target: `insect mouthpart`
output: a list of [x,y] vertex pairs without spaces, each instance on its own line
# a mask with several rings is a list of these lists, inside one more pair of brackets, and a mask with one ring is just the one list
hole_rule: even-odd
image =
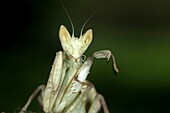
[[74,56],[70,54],[70,58],[74,60],[75,62],[79,62],[81,57],[74,57]]
[[79,59],[75,59],[75,62],[78,62]]

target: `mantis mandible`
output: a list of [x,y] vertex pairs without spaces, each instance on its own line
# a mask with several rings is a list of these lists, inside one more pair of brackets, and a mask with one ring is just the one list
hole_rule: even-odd
[[[73,32],[72,37],[64,25],[61,25],[59,31],[59,37],[63,50],[56,53],[56,57],[55,57],[49,77],[48,81],[46,85],[40,85],[33,93],[29,98],[27,102],[23,108],[21,109],[20,113],[24,113],[35,96],[41,91],[41,95],[37,98],[39,102],[42,107],[44,113],[98,113],[102,105],[104,113],[109,113],[109,111],[103,96],[101,94],[97,93],[92,83],[86,80],[95,57],[97,59],[106,58],[108,62],[110,58],[112,59],[113,67],[114,71],[118,73],[118,70],[116,64],[115,59],[111,51],[107,50],[102,50],[95,52],[89,57],[85,60],[83,58],[85,52],[91,43],[92,42],[93,34],[92,29],[87,30],[82,36],[82,30],[79,38],[74,36],[74,28],[71,20],[66,10],[65,10],[71,22],[73,30]],[[83,29],[84,25],[82,28]]]

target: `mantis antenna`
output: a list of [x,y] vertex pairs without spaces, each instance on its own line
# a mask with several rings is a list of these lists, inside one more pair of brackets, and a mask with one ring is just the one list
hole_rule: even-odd
[[74,26],[70,16],[65,7],[62,1],[63,0],[60,0],[61,3],[68,17],[71,24],[72,30],[72,37],[74,37]]
[[108,0],[104,1],[104,2],[101,6],[96,9],[94,13],[92,13],[90,17],[86,20],[81,29],[80,36],[82,36],[83,30],[85,26],[89,21],[92,17],[96,15],[98,11],[102,9],[110,0]]
[[[104,1],[104,2],[101,6],[96,9],[94,13],[92,13],[92,15],[86,20],[81,29],[80,34],[80,38],[82,36],[83,30],[85,26],[93,16],[96,16],[94,15],[98,13],[97,12],[105,6],[110,0],[108,0]],[[74,26],[70,16],[65,7],[62,1],[63,0],[60,0],[61,3],[68,17],[71,24],[72,30],[72,37],[74,37]]]

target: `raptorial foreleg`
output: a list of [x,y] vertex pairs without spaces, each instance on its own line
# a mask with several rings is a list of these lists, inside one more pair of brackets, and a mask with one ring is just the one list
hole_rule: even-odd
[[63,71],[63,53],[60,51],[56,53],[56,56],[53,64],[52,67],[49,77],[47,84],[42,96],[43,100],[43,108],[44,112],[51,113],[53,112],[53,107],[57,96],[60,89],[63,78],[62,76],[63,74],[62,75]]

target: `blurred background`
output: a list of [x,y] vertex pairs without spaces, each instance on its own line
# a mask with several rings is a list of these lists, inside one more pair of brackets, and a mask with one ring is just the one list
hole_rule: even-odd
[[[88,79],[94,84],[98,92],[104,96],[111,113],[165,113],[170,112],[170,59],[170,13],[169,0],[110,0],[110,2],[93,17],[85,27],[84,32],[92,27],[94,34],[93,42],[85,54],[87,57],[97,50],[108,49],[114,53],[120,72],[117,76],[113,73],[111,63],[110,61],[107,65],[106,60],[95,60]],[[30,95],[39,84],[46,84],[48,77],[56,52],[62,49],[58,37],[58,31],[61,24],[65,25],[72,34],[72,30],[68,18],[59,0],[1,0],[0,5],[0,78],[0,111],[4,111],[7,113],[11,113],[16,111],[22,107]],[[63,0],[64,3],[72,19],[75,26],[75,35],[79,37],[80,30],[83,24],[87,19],[105,0]],[[40,112],[36,98],[28,109],[31,111]]]

